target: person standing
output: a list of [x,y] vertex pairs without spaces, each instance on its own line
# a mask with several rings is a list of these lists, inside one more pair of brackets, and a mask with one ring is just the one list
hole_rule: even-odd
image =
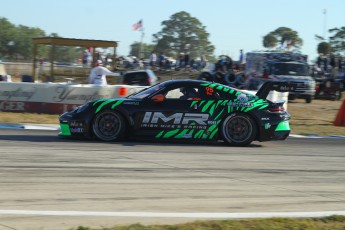
[[152,51],[150,56],[149,59],[150,64],[151,68],[155,68],[157,59],[156,53],[153,51]]
[[98,60],[97,60],[94,65],[95,67],[91,69],[89,76],[89,82],[90,84],[101,85],[107,85],[107,81],[106,77],[107,75],[112,76],[120,76],[120,74],[118,73],[112,72],[103,66],[103,65],[102,61]]

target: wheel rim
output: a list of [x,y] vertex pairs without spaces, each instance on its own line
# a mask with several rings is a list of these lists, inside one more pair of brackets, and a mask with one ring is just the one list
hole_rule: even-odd
[[106,140],[107,141],[116,139],[119,136],[122,126],[120,118],[118,115],[112,112],[105,112],[97,116],[97,117],[94,123],[94,131],[96,136],[102,140]]
[[253,131],[252,125],[251,124],[249,120],[242,117],[232,117],[227,123],[225,129],[225,133],[228,139],[232,142],[243,142],[247,141],[250,137]]

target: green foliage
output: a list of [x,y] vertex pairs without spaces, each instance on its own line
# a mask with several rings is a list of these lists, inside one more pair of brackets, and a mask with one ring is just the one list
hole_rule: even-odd
[[265,35],[263,39],[263,46],[266,48],[272,48],[276,47],[278,43],[278,39],[271,33],[270,33],[266,35]]
[[320,54],[321,53],[325,55],[330,54],[332,50],[332,48],[330,44],[331,43],[325,42],[321,42],[318,44],[317,51]]
[[[45,37],[46,33],[42,30],[38,28],[35,28],[22,25],[17,26],[11,23],[5,18],[0,18],[0,59],[11,61],[14,60],[22,60],[27,61],[32,60],[33,49],[32,38]],[[81,56],[82,50],[71,47],[64,47],[56,46],[56,55],[57,61],[72,62],[76,56],[77,57]],[[45,45],[38,45],[37,50],[38,56],[42,56],[43,58],[48,59],[50,55],[51,49]],[[48,36],[55,37],[59,37],[58,33],[53,33]]]
[[285,49],[290,49],[293,47],[297,49],[300,49],[303,44],[303,40],[298,36],[298,32],[295,31],[290,28],[286,27],[280,27],[275,30],[271,32],[264,36],[263,41],[263,46],[266,48],[273,48],[273,47]]
[[129,55],[139,57],[148,58],[151,52],[152,51],[153,51],[155,46],[152,44],[145,44],[147,43],[140,44],[140,42],[136,42],[132,44],[131,47]]
[[215,47],[210,43],[208,39],[209,35],[206,31],[206,27],[202,25],[202,24],[197,18],[193,17],[188,13],[184,11],[181,11],[171,16],[169,20],[164,20],[161,24],[163,27],[161,31],[153,35],[154,41],[156,45],[155,49],[156,53],[162,53],[168,56],[177,57],[179,53],[189,52],[191,58],[199,57],[204,54],[207,58],[213,54]]
[[[15,59],[16,60],[21,59],[28,60],[32,58],[32,38],[39,37],[45,37],[45,32],[38,28],[33,28],[21,25],[17,26],[11,23],[5,18],[0,18],[0,56],[11,60]],[[44,49],[41,49],[40,52],[44,52]]]
[[332,47],[332,51],[333,51],[338,54],[344,55],[345,53],[345,27],[340,27],[342,28],[333,28],[328,31],[334,35],[329,38],[329,43],[330,43]]

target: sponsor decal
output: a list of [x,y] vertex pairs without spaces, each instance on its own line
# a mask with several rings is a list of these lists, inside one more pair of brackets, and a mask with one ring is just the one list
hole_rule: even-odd
[[125,100],[123,104],[126,105],[136,105],[136,106],[140,105],[140,102],[126,101]]
[[75,133],[83,133],[83,123],[81,122],[75,121],[71,121],[70,124],[70,132]]
[[142,122],[141,127],[145,128],[154,128],[177,129],[206,129],[209,117],[209,114],[191,113],[175,113],[168,116],[165,115],[161,112],[145,112]]
[[83,125],[83,123],[82,122],[72,121],[70,124],[70,126],[77,127],[82,127]]
[[270,123],[266,123],[264,126],[265,129],[269,129],[271,126],[271,124]]
[[8,101],[3,101],[1,102],[0,103],[0,110],[9,111],[25,111],[25,102]]
[[83,133],[83,128],[75,128],[71,127],[70,130],[72,133]]
[[237,97],[238,101],[241,103],[247,103],[248,102],[248,98],[247,95],[242,93],[243,94],[239,94]]
[[95,93],[87,95],[83,94],[79,94],[72,92],[77,88],[58,87],[56,89],[56,94],[53,98],[54,101],[57,102],[61,102],[71,100],[77,100],[85,102],[91,101],[103,98],[109,98],[112,96],[111,93],[107,94],[99,94],[99,92],[95,91],[93,92]]
[[260,118],[262,119],[260,120],[267,121],[271,119],[267,117],[263,117],[264,118]]
[[239,102],[228,102],[227,104],[228,106],[237,107],[247,107],[247,108],[255,106],[253,105],[255,104],[248,102],[243,103]]
[[27,91],[25,90],[21,87],[18,88],[14,90],[10,90],[6,91],[7,90],[1,91],[0,92],[0,98],[3,100],[10,100],[15,98],[17,100],[30,100],[33,96],[36,93],[37,89],[36,87],[30,88],[32,89],[31,91]]

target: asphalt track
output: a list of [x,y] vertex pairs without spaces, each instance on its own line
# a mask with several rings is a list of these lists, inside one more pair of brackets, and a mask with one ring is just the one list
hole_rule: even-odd
[[254,143],[248,147],[229,147],[221,143],[194,143],[145,142],[135,141],[131,142],[105,143],[93,141],[71,140],[57,138],[57,131],[0,129],[0,230],[16,229],[20,230],[37,229],[67,229],[80,226],[105,227],[121,224],[139,223],[148,224],[172,224],[204,219],[218,219],[252,217],[289,216],[319,216],[335,214],[345,215],[345,138],[289,138],[285,141]]

